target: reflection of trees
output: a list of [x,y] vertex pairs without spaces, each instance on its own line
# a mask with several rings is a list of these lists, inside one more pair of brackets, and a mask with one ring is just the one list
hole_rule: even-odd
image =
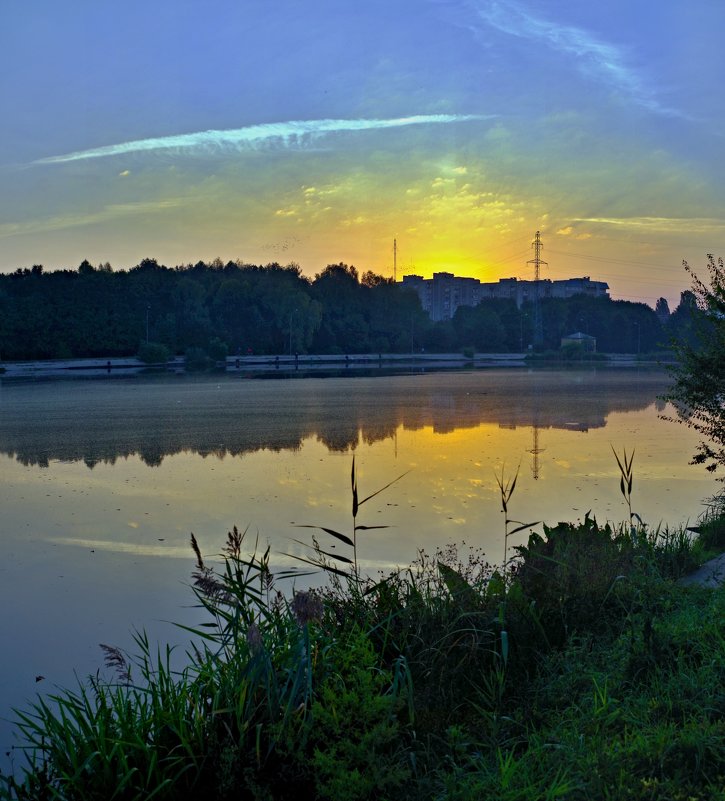
[[155,380],[60,382],[2,385],[0,393],[0,450],[26,465],[48,466],[51,460],[84,461],[88,467],[138,455],[149,466],[159,466],[165,457],[186,451],[219,458],[264,450],[299,450],[304,441],[314,437],[332,451],[347,451],[362,442],[371,443],[392,437],[400,427],[414,430],[426,427],[440,433],[488,424],[511,428],[531,425],[582,430],[605,426],[608,414],[646,408],[666,388],[667,378],[662,373],[629,371],[545,372],[491,370],[460,374],[446,373],[378,378],[344,378],[256,381],[227,377],[199,378],[161,377]]

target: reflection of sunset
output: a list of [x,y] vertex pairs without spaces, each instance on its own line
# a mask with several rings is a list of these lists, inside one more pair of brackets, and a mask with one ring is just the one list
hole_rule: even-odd
[[[132,646],[128,631],[133,625],[155,632],[161,619],[198,623],[187,585],[194,562],[188,535],[193,531],[205,556],[214,559],[233,524],[247,530],[248,547],[270,548],[272,569],[300,567],[292,556],[309,556],[313,532],[300,524],[351,532],[350,467],[354,451],[362,498],[405,473],[403,477],[360,508],[358,523],[390,527],[359,532],[358,553],[362,569],[371,574],[412,563],[421,548],[431,555],[449,543],[457,543],[465,560],[468,547],[481,548],[492,564],[503,559],[503,519],[495,474],[511,476],[520,463],[519,481],[510,505],[510,517],[521,522],[575,520],[590,511],[600,520],[622,521],[626,514],[611,448],[635,447],[633,506],[651,525],[694,519],[715,484],[709,475],[687,463],[694,446],[692,431],[658,419],[654,398],[662,381],[634,373],[511,373],[498,370],[469,374],[409,375],[396,378],[270,382],[208,381],[3,385],[0,395],[0,501],[3,511],[3,590],[16,611],[0,624],[2,641],[24,640],[28,676],[38,663],[51,683],[72,683],[72,667],[93,673],[100,664],[93,642]],[[532,476],[533,417],[539,421],[539,480]],[[47,649],[74,655],[69,665],[47,666]],[[344,554],[344,546],[316,531],[321,546]],[[160,638],[178,642],[180,633],[167,626]],[[580,431],[559,423],[574,419],[586,424]],[[321,578],[297,576],[298,588]],[[526,541],[524,531],[509,544]]]
[[575,519],[591,509],[599,518],[620,521],[625,515],[612,448],[635,447],[634,509],[654,524],[694,518],[712,486],[708,476],[687,464],[695,442],[689,430],[659,420],[653,399],[663,386],[661,374],[610,371],[561,373],[492,370],[470,373],[415,375],[373,379],[306,379],[285,382],[228,380],[138,383],[66,385],[8,386],[1,398],[0,449],[13,456],[4,458],[7,500],[3,515],[18,532],[31,512],[58,543],[76,539],[137,544],[141,555],[181,546],[192,529],[213,553],[232,523],[249,529],[271,543],[275,560],[302,547],[291,542],[301,538],[292,523],[328,526],[345,531],[350,527],[349,472],[352,452],[356,452],[361,494],[369,494],[402,474],[407,474],[361,509],[362,523],[393,527],[364,534],[360,557],[366,565],[407,564],[420,546],[429,551],[449,539],[480,545],[495,556],[500,549],[501,514],[495,475],[520,473],[511,514],[521,521]]
[[361,443],[372,443],[393,437],[397,429],[416,431],[429,428],[436,433],[456,433],[465,440],[465,430],[489,424],[496,428],[512,430],[534,425],[542,432],[551,427],[584,431],[605,426],[609,413],[646,408],[666,385],[664,374],[606,370],[557,373],[555,379],[546,371],[492,369],[472,372],[355,378],[354,392],[348,392],[347,378],[311,378],[285,382],[241,379],[233,376],[180,380],[172,376],[136,382],[90,382],[80,395],[72,382],[49,385],[8,385],[0,399],[0,451],[14,455],[21,463],[45,465],[52,459],[67,461],[82,459],[89,467],[138,454],[147,465],[159,466],[169,455],[189,451],[218,458],[266,450],[297,450],[312,435],[331,451],[345,452]]

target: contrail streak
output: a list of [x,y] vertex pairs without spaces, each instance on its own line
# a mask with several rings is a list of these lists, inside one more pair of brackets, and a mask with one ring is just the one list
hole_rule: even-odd
[[496,115],[421,115],[388,119],[331,119],[285,122],[262,124],[227,130],[209,130],[200,132],[143,139],[38,159],[33,164],[54,164],[152,151],[169,151],[208,154],[222,152],[303,146],[328,134],[346,132],[369,131],[423,124],[445,124],[490,119]]

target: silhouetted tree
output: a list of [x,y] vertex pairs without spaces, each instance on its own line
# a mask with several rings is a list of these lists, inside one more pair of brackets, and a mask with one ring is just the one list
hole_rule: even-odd
[[709,471],[714,471],[725,464],[725,269],[722,257],[716,261],[713,255],[708,255],[707,264],[708,280],[703,282],[684,261],[683,265],[692,278],[692,291],[687,296],[684,292],[680,305],[690,310],[690,336],[677,340],[676,349],[679,362],[671,369],[675,382],[667,397],[676,407],[679,421],[698,432],[702,438],[693,459],[694,464],[704,464]]

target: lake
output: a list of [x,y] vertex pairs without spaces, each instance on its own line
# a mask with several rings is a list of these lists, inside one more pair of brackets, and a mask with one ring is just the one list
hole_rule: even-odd
[[[218,553],[232,524],[248,530],[248,541],[271,548],[273,568],[294,566],[294,555],[307,555],[312,532],[298,525],[318,525],[344,531],[350,530],[350,467],[355,453],[361,496],[368,495],[404,473],[403,477],[360,509],[359,523],[391,527],[359,534],[359,559],[369,574],[410,564],[421,548],[430,554],[450,542],[483,548],[491,563],[503,559],[503,530],[495,474],[521,472],[509,513],[521,522],[575,520],[590,510],[600,520],[622,521],[626,517],[613,450],[635,449],[633,507],[649,524],[693,522],[717,487],[709,473],[688,464],[697,440],[689,429],[660,419],[665,407],[657,398],[669,383],[665,372],[640,369],[533,370],[518,368],[364,377],[308,377],[258,380],[236,375],[190,376],[166,375],[120,379],[0,382],[0,501],[2,505],[0,587],[4,613],[0,625],[4,654],[0,671],[0,718],[41,690],[72,684],[75,668],[81,677],[102,667],[101,642],[130,649],[133,626],[170,642],[184,639],[168,621],[198,621],[187,584],[194,562],[188,539],[192,531],[206,554]],[[9,726],[0,724],[0,747],[10,745]]]

